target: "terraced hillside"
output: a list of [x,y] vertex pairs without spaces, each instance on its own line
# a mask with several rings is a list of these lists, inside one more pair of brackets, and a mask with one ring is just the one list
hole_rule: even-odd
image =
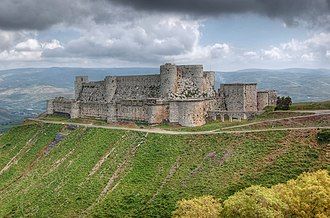
[[330,171],[330,164],[326,154],[330,150],[326,144],[318,144],[316,140],[316,130],[283,131],[237,134],[193,135],[167,135],[128,131],[81,127],[30,122],[12,129],[0,137],[0,217],[22,216],[47,217],[103,216],[120,217],[169,217],[174,209],[176,201],[183,198],[190,198],[207,194],[211,194],[223,199],[243,188],[255,184],[269,186],[294,178],[303,172],[326,168]]

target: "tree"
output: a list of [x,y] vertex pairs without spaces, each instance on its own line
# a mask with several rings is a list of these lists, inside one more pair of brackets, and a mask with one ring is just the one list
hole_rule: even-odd
[[260,217],[264,218],[273,217],[284,217],[285,211],[287,210],[287,206],[281,201],[271,189],[260,186],[252,186],[236,193],[228,198],[223,204],[223,209],[220,217],[248,217],[246,218],[253,217]]
[[292,103],[291,97],[287,96],[288,97],[283,97],[283,96],[281,97],[277,97],[276,105],[275,110],[289,110],[290,106]]
[[177,202],[177,208],[173,213],[173,217],[178,218],[214,218],[219,217],[220,212],[222,208],[220,202],[212,196],[204,196],[196,198],[195,198],[188,200],[183,199],[183,200]]
[[330,176],[326,170],[320,170],[313,173],[304,173],[295,180],[290,180],[286,183],[277,185],[272,188],[282,200],[283,202],[287,204],[289,208],[287,216],[292,217],[330,217]]

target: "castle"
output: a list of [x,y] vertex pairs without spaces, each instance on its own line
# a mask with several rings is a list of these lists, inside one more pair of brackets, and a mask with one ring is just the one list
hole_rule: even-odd
[[227,115],[230,120],[234,118],[239,119],[245,119],[256,114],[268,105],[274,105],[276,101],[276,92],[272,90],[270,91],[257,91],[256,84],[222,84],[218,92],[214,90],[215,78],[215,72],[211,71],[203,71],[203,65],[178,65],[168,63],[160,66],[160,74],[152,75],[126,76],[107,76],[103,81],[89,81],[87,76],[78,76],[75,80],[75,95],[74,99],[70,99],[59,97],[48,101],[47,106],[47,114],[62,113],[69,114],[71,118],[90,117],[104,119],[108,122],[129,121],[143,121],[152,124],[158,124],[164,122],[177,123],[183,126],[200,126],[206,123],[206,119],[215,119],[219,116],[223,121]]

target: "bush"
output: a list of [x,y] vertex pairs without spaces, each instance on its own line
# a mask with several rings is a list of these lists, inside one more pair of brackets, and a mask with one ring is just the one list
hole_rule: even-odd
[[270,217],[284,217],[285,211],[287,210],[287,206],[281,201],[271,189],[259,186],[252,186],[241,191],[236,193],[230,197],[225,201],[224,200],[223,206],[222,217],[265,217],[263,218]]
[[287,216],[292,217],[330,217],[330,176],[326,170],[320,170],[313,173],[304,173],[295,180],[290,180],[285,184],[281,184],[277,185],[272,188],[277,194],[283,202],[287,204],[289,209]]
[[318,142],[323,143],[330,143],[330,130],[323,130],[317,133],[317,138]]
[[219,217],[220,212],[222,207],[221,206],[220,202],[218,200],[211,196],[205,196],[201,197],[188,200],[183,199],[177,203],[177,208],[173,213],[173,217],[192,218],[199,218],[197,217],[204,218],[212,218]]
[[190,200],[185,200],[179,201],[177,210],[173,213],[173,217],[249,217],[300,217],[304,218],[311,217],[316,217],[323,218],[330,217],[330,177],[327,170],[320,170],[312,173],[304,173],[294,180],[290,180],[286,183],[276,185],[270,188],[266,188],[261,186],[252,186],[236,193],[223,202],[223,209],[219,202],[210,196],[201,197]]
[[275,110],[289,110],[290,106],[292,103],[291,97],[287,96],[288,97],[277,97],[276,105]]
[[267,107],[263,108],[264,111],[268,113],[273,112],[275,110],[275,106],[265,106]]

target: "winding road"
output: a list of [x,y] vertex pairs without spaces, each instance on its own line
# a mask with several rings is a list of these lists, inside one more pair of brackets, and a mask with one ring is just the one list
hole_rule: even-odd
[[262,129],[246,130],[230,130],[230,129],[249,126],[266,122],[272,122],[284,120],[289,120],[298,118],[311,117],[322,115],[326,115],[330,114],[330,110],[324,110],[320,111],[298,111],[304,113],[315,113],[310,115],[296,116],[287,118],[283,118],[268,120],[253,122],[245,124],[232,126],[208,131],[179,131],[167,130],[156,128],[145,129],[141,128],[132,128],[126,127],[110,126],[90,124],[76,123],[72,122],[58,121],[53,121],[40,119],[34,118],[36,119],[28,119],[32,121],[45,123],[52,124],[73,125],[83,127],[94,128],[98,128],[118,130],[133,131],[150,133],[172,135],[201,135],[224,134],[231,134],[246,133],[261,132],[276,131],[299,130],[325,129],[330,129],[330,126],[326,126],[320,127],[316,126],[308,127],[293,127],[271,128]]

